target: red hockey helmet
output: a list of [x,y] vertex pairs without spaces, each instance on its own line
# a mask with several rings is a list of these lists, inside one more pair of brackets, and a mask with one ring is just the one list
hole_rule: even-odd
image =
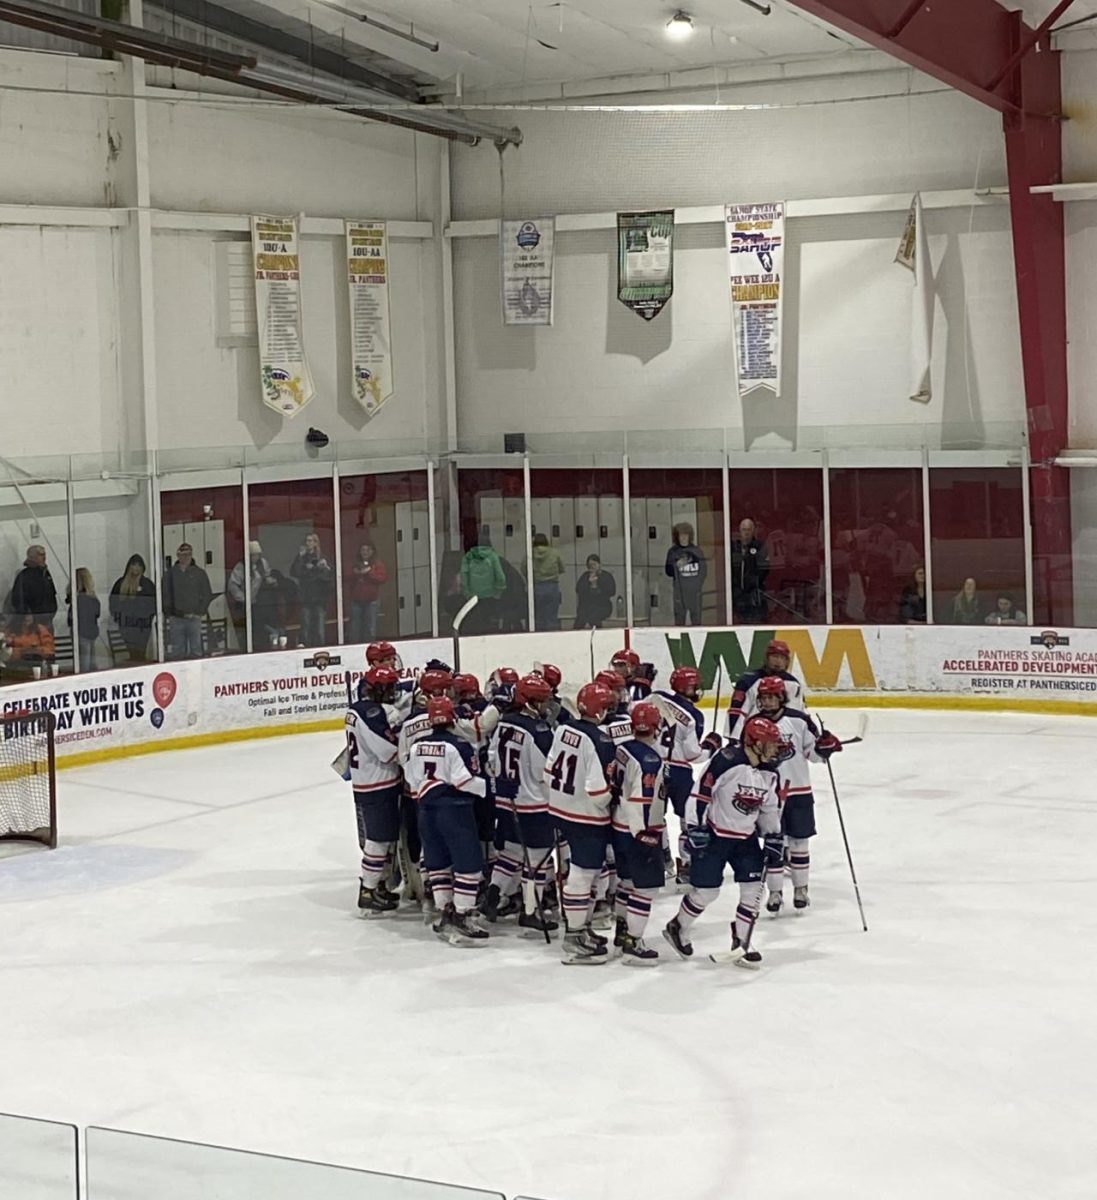
[[745,722],[743,733],[743,744],[757,751],[762,762],[773,763],[777,757],[781,741],[781,735],[778,726],[766,716],[754,715]]
[[597,722],[602,719],[614,703],[614,696],[610,689],[597,681],[585,685],[579,690],[576,700],[577,706],[581,715]]
[[769,642],[766,648],[765,655],[766,666],[770,666],[769,659],[776,655],[783,656],[786,661],[784,667],[774,668],[783,670],[787,669],[791,661],[791,652],[787,643],[781,640],[774,639]]
[[474,699],[480,695],[480,684],[476,676],[470,673],[459,673],[454,675],[452,685],[454,696],[457,700],[468,699]]
[[363,677],[367,685],[372,688],[382,688],[394,686],[398,683],[400,678],[399,673],[395,668],[385,665],[376,665],[370,667],[365,673]]
[[641,659],[637,652],[629,648],[623,648],[614,654],[610,661],[610,667],[617,670],[619,664],[625,669],[619,673],[625,674],[626,678],[641,665]]
[[639,702],[633,708],[630,715],[633,733],[639,736],[645,736],[652,735],[658,732],[662,723],[662,718],[659,710],[656,705],[648,702]]
[[700,672],[696,667],[680,666],[673,671],[670,677],[670,685],[673,691],[685,696],[690,699],[696,699],[702,690]]
[[550,699],[552,695],[552,688],[548,681],[540,674],[530,673],[520,678],[515,687],[515,696],[519,704],[536,706]]
[[366,660],[370,666],[384,663],[395,663],[399,657],[395,648],[392,643],[385,641],[369,643],[366,649]]
[[428,697],[442,696],[451,690],[454,682],[453,677],[449,672],[433,669],[423,672],[419,678],[418,683],[419,690]]
[[599,672],[595,677],[594,682],[604,687],[613,695],[622,696],[627,686],[625,678],[617,671],[608,669]]
[[778,703],[771,711],[776,711],[786,705],[788,700],[786,686],[784,680],[776,676],[766,676],[759,681],[757,694],[759,702],[759,708],[763,707],[761,703],[763,699],[776,698]]
[[489,682],[496,686],[505,685],[513,685],[517,683],[519,678],[518,672],[514,668],[503,666],[495,669],[489,678]]
[[562,673],[559,667],[550,663],[543,663],[535,674],[540,674],[549,684],[552,689],[559,687],[562,681]]
[[456,716],[455,707],[452,700],[445,696],[432,696],[428,702],[427,711],[428,718],[432,726],[442,726],[455,724]]

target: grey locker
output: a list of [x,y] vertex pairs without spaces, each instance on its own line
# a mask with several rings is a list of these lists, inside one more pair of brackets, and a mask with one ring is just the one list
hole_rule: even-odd
[[430,556],[429,511],[428,502],[424,499],[410,502],[412,511],[412,566],[417,567],[429,566]]
[[639,624],[657,624],[659,611],[657,586],[653,587],[653,577],[647,567],[642,567],[633,570],[634,608],[634,617]]
[[624,537],[623,500],[619,497],[599,497],[597,502],[598,506],[598,514],[599,554],[603,562],[624,562]]
[[530,519],[531,523],[531,534],[543,533],[552,540],[551,529],[551,506],[553,502],[547,498],[531,499]]
[[418,634],[429,633],[431,629],[431,623],[430,569],[428,565],[417,567],[413,570],[413,596],[414,632]]
[[585,569],[586,559],[591,554],[600,554],[598,531],[598,498],[585,496],[576,498],[575,507],[575,551],[576,565],[579,570]]
[[525,503],[522,497],[509,497],[504,500],[503,556],[520,571],[523,569],[526,552]]
[[501,554],[504,542],[504,506],[502,497],[493,495],[479,497],[479,526],[478,533],[481,537],[486,534],[492,544]]
[[574,566],[576,561],[576,519],[577,501],[570,497],[558,497],[550,500],[550,527],[548,531],[551,543],[557,548],[566,566]]
[[662,566],[671,543],[671,500],[662,498],[648,498],[645,531],[646,537],[647,561],[649,566]]
[[695,498],[676,498],[671,501],[671,525],[687,521],[693,528],[696,540],[698,531],[697,502]]
[[398,628],[400,637],[409,637],[415,634],[416,630],[415,581],[415,572],[410,566],[397,571],[397,588]]
[[647,499],[630,499],[630,535],[632,563],[634,568],[646,566],[647,560]]
[[411,502],[402,501],[395,504],[394,509],[395,524],[396,566],[398,572],[412,568],[414,564],[412,534],[414,522]]

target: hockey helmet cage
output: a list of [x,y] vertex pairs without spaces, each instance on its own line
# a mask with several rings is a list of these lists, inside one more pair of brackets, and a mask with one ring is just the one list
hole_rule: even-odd
[[452,700],[445,696],[432,696],[428,703],[427,710],[428,720],[432,726],[442,726],[454,724],[456,719],[455,707]]
[[624,664],[629,671],[634,670],[641,665],[641,660],[639,654],[635,651],[629,648],[623,648],[614,654],[610,661],[611,668],[615,668],[618,663]]
[[687,666],[679,666],[673,671],[670,678],[670,686],[673,691],[692,699],[696,697],[701,691],[701,677],[698,668]]
[[787,692],[785,681],[777,676],[765,676],[758,683],[758,693],[759,701],[762,697],[773,696],[778,698],[782,706],[787,703]]
[[613,706],[615,698],[611,690],[600,682],[596,681],[585,685],[579,690],[576,700],[577,706],[581,715],[587,718],[595,720],[600,719]]
[[639,736],[645,736],[652,735],[658,732],[662,723],[662,718],[659,710],[655,704],[641,701],[635,705],[630,714],[633,733]]
[[540,674],[530,673],[520,678],[515,687],[515,697],[520,704],[536,706],[550,699],[552,695],[552,688],[548,681]]

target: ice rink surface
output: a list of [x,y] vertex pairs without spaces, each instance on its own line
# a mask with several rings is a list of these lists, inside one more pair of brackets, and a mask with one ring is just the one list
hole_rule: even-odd
[[[816,768],[818,823],[809,914],[762,918],[755,942],[766,957],[760,973],[677,960],[658,933],[678,902],[666,893],[654,912],[649,941],[666,953],[658,969],[564,967],[549,949],[507,927],[483,949],[451,949],[414,918],[366,922],[353,916],[358,858],[350,791],[326,765],[340,746],[338,733],[244,743],[130,759],[60,774],[61,849],[0,851],[0,1111],[123,1128],[559,1200],[792,1200],[1097,1197],[1097,895],[1097,789],[1090,760],[1097,723],[1081,718],[874,711],[867,740],[833,760],[871,931],[861,931],[824,768]],[[735,888],[730,885],[693,931],[700,952],[725,948]],[[855,714],[838,710],[830,723],[839,734],[853,729]]]

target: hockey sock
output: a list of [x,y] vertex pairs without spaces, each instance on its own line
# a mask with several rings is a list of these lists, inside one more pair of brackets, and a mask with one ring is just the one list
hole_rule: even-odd
[[806,886],[808,881],[810,862],[809,841],[805,839],[788,839],[788,857],[790,869],[791,880],[794,887]]
[[637,938],[641,938],[645,931],[651,911],[652,900],[658,889],[632,889],[628,898],[627,925],[629,934]]
[[529,866],[523,866],[522,875],[523,887],[532,882],[537,908],[541,908],[545,887],[550,869],[551,851],[545,848],[527,848]]
[[633,887],[630,881],[619,880],[614,903],[614,914],[617,919],[626,919],[629,908],[630,899],[633,894]]
[[453,898],[455,909],[459,912],[466,912],[475,906],[480,879],[479,871],[472,873],[454,873],[453,880],[453,886],[454,894]]
[[563,890],[562,905],[569,931],[578,931],[586,925],[592,902],[592,893],[598,873],[596,869],[579,867],[572,862]]
[[448,905],[454,902],[454,883],[453,874],[450,868],[429,871],[428,876],[432,896],[435,904],[439,909],[443,909]]
[[593,891],[593,898],[596,902],[605,900],[608,893],[610,877],[610,870],[608,866],[603,866],[597,877]]
[[361,878],[364,886],[371,889],[375,889],[384,875],[389,861],[392,849],[392,844],[378,842],[366,839],[363,850]]
[[509,896],[517,890],[520,880],[520,874],[522,869],[521,852],[521,847],[511,843],[506,843],[504,850],[497,855],[492,871],[491,883],[498,887],[502,896]]
[[684,864],[689,864],[691,856],[691,848],[686,835],[683,833],[679,836],[678,843],[678,856]]
[[745,943],[748,939],[757,917],[762,893],[762,882],[748,882],[740,884],[739,900],[733,924],[734,932],[741,943]]
[[718,897],[720,888],[695,889],[685,895],[681,901],[677,916],[680,926],[687,931],[709,905]]

